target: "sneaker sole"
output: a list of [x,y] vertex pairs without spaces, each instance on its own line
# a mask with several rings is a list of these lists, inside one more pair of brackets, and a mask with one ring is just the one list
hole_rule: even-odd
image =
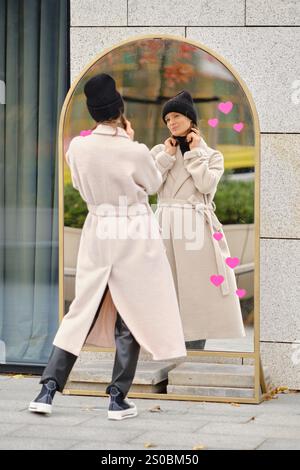
[[43,403],[31,402],[28,408],[29,411],[38,413],[47,414],[51,414],[52,412],[52,405],[47,404]]
[[108,411],[108,419],[113,420],[121,420],[134,417],[138,415],[138,413],[136,409],[129,408],[131,409],[126,410],[126,412],[122,411]]

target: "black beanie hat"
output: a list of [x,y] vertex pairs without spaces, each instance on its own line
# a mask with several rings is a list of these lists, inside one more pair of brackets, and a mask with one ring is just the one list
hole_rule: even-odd
[[124,103],[120,94],[116,89],[116,84],[114,79],[108,74],[103,73],[94,76],[85,83],[84,92],[87,98],[86,103],[90,114],[95,121],[102,121],[117,117],[122,112],[124,112]]
[[190,119],[197,124],[197,111],[194,105],[192,97],[188,91],[183,90],[176,95],[165,103],[162,110],[162,118],[166,124],[165,117],[169,112],[178,112],[184,115]]

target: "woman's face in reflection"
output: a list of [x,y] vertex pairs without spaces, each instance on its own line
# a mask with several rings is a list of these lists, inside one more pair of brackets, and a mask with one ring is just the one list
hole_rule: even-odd
[[192,120],[180,113],[174,112],[169,112],[165,117],[166,122],[167,126],[171,133],[175,136],[185,136],[189,128]]

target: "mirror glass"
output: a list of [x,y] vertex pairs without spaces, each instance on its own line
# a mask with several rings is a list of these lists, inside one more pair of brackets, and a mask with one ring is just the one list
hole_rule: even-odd
[[[171,134],[162,117],[162,108],[165,102],[183,90],[187,90],[192,95],[198,116],[198,125],[206,157],[213,158],[216,163],[194,178],[191,174],[195,158],[191,159],[188,174],[183,165],[183,156],[179,144],[176,149],[176,163],[169,169],[164,185],[158,194],[149,196],[149,202],[160,224],[167,255],[171,266],[184,328],[187,350],[194,351],[254,352],[254,281],[255,237],[254,214],[255,174],[255,136],[254,121],[249,101],[242,86],[229,69],[214,56],[198,47],[183,41],[159,38],[147,38],[126,43],[112,50],[95,62],[81,78],[74,89],[66,110],[63,130],[64,148],[65,153],[73,136],[87,133],[96,126],[88,113],[83,88],[88,79],[99,73],[107,73],[114,78],[125,103],[125,114],[135,132],[135,140],[146,144],[150,150],[165,142]],[[86,205],[73,185],[68,165],[64,161],[64,308],[66,314],[75,294],[76,263],[81,231],[87,212]],[[177,214],[184,210],[173,205],[176,201],[181,204],[186,202],[200,204],[194,211],[195,235],[200,226],[204,229],[204,241],[201,249],[197,248],[197,243],[187,237],[178,239],[174,236],[174,226]],[[223,156],[223,173],[218,165],[218,155]],[[198,190],[202,183],[211,185],[202,192]],[[203,209],[202,203],[211,208]]]

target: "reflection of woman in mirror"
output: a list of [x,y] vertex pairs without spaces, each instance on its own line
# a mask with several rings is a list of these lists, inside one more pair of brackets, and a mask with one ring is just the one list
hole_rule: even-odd
[[[224,261],[230,254],[222,226],[215,214],[215,204],[213,200],[220,179],[224,171],[224,159],[222,154],[207,145],[197,126],[197,112],[189,92],[184,90],[165,103],[162,113],[163,120],[171,134],[164,143],[153,146],[151,152],[163,177],[163,181],[158,191],[158,207],[156,213],[161,227],[168,258],[171,266],[177,293],[187,348],[204,349],[206,339],[229,338],[236,338],[245,336],[239,299],[236,293],[237,286],[234,272]],[[195,244],[191,243],[191,235],[197,237]]]
[[[133,139],[134,133],[129,122],[122,115],[124,108],[123,100],[116,88],[114,79],[106,74],[99,74],[88,80],[84,87],[88,111],[97,124],[93,131],[87,136],[77,136],[72,139],[66,154],[67,162],[70,168],[73,185],[87,205],[88,213],[82,229],[76,269],[75,297],[61,323],[53,342],[54,348],[40,381],[43,385],[40,395],[28,406],[31,412],[50,413],[54,394],[57,390],[62,392],[71,370],[83,346],[88,343],[100,347],[116,347],[111,383],[106,388],[106,393],[110,395],[108,418],[116,420],[136,416],[137,410],[135,404],[127,401],[126,397],[134,378],[141,346],[151,354],[154,360],[165,360],[187,355],[178,303],[170,267],[160,235],[159,227],[148,201],[148,194],[155,194],[163,179],[147,147]],[[150,229],[155,230],[154,238]]]

